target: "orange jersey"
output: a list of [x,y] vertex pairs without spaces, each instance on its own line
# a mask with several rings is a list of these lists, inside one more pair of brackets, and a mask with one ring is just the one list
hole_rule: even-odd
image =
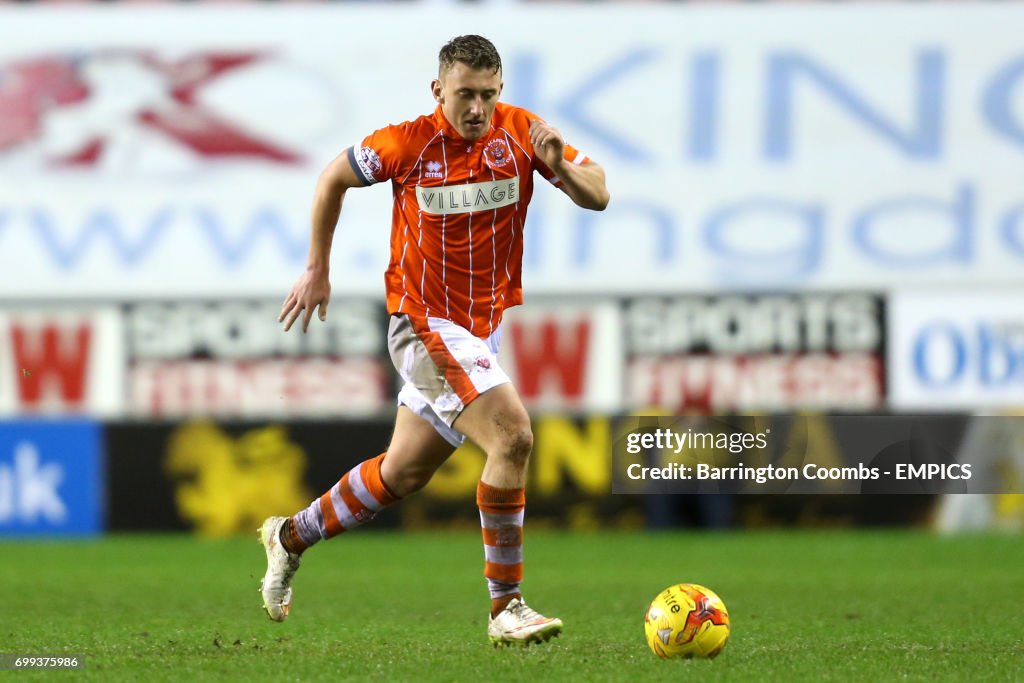
[[[496,329],[506,308],[522,303],[521,279],[524,224],[533,189],[533,170],[557,186],[562,182],[535,154],[528,132],[531,119],[539,118],[524,109],[498,102],[488,132],[475,142],[466,141],[453,129],[438,106],[433,114],[375,131],[349,152],[352,166],[367,184],[391,180],[394,197],[390,263],[385,275],[388,313],[405,313],[413,316],[445,318],[463,327],[479,338],[488,338]],[[565,160],[581,165],[588,159],[572,146],[565,145]]]

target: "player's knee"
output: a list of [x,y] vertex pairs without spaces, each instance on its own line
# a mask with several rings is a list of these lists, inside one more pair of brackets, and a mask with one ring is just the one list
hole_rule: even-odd
[[426,467],[407,466],[393,472],[391,477],[391,481],[387,482],[393,493],[400,497],[405,497],[425,487],[432,477],[436,470],[434,468]]
[[400,498],[404,497],[421,489],[430,481],[437,468],[430,464],[424,464],[385,457],[384,464],[381,474],[385,484],[394,495]]
[[534,439],[532,431],[528,423],[505,433],[500,446],[500,457],[514,465],[526,468],[533,445]]

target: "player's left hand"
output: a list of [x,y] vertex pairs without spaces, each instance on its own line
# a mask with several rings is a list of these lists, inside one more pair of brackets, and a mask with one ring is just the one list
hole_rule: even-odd
[[533,119],[530,123],[529,132],[531,141],[538,157],[550,168],[554,171],[564,159],[564,150],[565,142],[561,133],[554,127],[538,119]]

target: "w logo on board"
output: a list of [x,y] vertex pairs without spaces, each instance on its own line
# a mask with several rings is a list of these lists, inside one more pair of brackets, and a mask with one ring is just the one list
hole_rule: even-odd
[[85,386],[92,335],[91,326],[87,323],[79,323],[69,327],[51,322],[38,326],[31,326],[20,323],[13,323],[10,328],[11,341],[15,366],[21,370],[18,374],[18,393],[21,404],[25,407],[36,407],[55,402],[70,407],[77,407],[81,405],[85,395]]
[[18,311],[0,311],[0,412],[17,413],[71,413],[116,414],[122,409],[124,398],[125,357],[121,318],[114,307],[90,310]]

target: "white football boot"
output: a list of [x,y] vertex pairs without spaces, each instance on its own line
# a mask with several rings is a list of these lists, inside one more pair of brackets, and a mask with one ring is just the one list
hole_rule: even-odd
[[288,521],[289,517],[268,517],[258,531],[260,543],[265,547],[267,559],[267,571],[261,582],[260,590],[264,604],[264,608],[271,620],[280,622],[285,620],[290,612],[292,597],[291,581],[300,564],[300,557],[285,550],[280,541],[280,533],[283,525]]
[[513,598],[499,614],[489,620],[488,629],[489,640],[496,648],[499,644],[508,645],[516,644],[523,645],[545,642],[561,633],[563,626],[561,619],[544,617],[528,606],[522,598]]

